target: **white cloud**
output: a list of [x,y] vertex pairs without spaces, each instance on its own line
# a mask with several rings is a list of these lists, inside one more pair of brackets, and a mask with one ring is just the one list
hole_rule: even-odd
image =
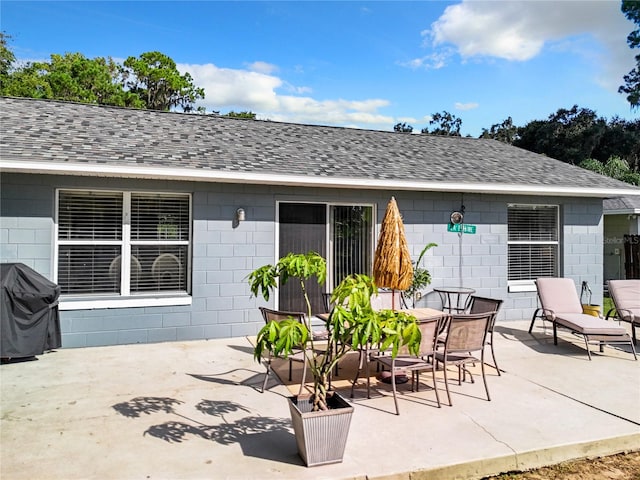
[[[452,59],[452,45],[463,59],[476,58],[499,58],[511,61],[527,61],[539,55],[546,46],[562,46],[591,61],[594,67],[594,75],[604,87],[616,89],[623,75],[631,70],[635,64],[634,53],[626,44],[626,37],[634,28],[634,24],[626,19],[620,10],[620,3],[616,1],[593,1],[585,0],[551,2],[538,0],[518,1],[475,1],[465,0],[459,4],[448,6],[438,20],[431,24],[431,28],[422,32],[426,39],[426,44],[436,49],[434,53],[413,61],[416,66],[442,67]],[[576,41],[580,36],[590,36],[602,45],[602,51],[595,51],[584,42]],[[426,61],[437,57],[438,63]]]
[[248,69],[251,71],[268,75],[278,70],[278,67],[272,64],[265,62],[257,61],[247,65]]
[[401,63],[401,65],[407,67],[415,69],[422,68],[437,70],[446,66],[448,60],[455,51],[451,49],[444,48],[430,54]]
[[188,65],[182,64],[177,66],[180,72],[189,72],[193,78],[195,85],[205,89],[205,100],[199,103],[209,109],[218,110],[226,108],[238,108],[249,109],[255,112],[274,108],[278,102],[276,98],[275,90],[283,84],[279,78],[270,75],[244,70],[238,70],[218,67],[212,64],[196,65]]
[[475,109],[479,107],[479,105],[480,104],[471,102],[472,103],[467,103],[455,102],[454,107],[455,109],[464,111],[471,110]]
[[[213,64],[178,64],[179,72],[190,72],[195,85],[205,89],[205,99],[197,104],[210,110],[225,112],[230,109],[247,110],[256,113],[257,118],[285,122],[340,125],[364,128],[390,128],[394,123],[393,117],[381,114],[379,110],[390,105],[390,101],[383,99],[349,100],[342,99],[326,100],[317,100],[309,96],[300,95],[310,92],[309,87],[296,87],[275,76],[254,71],[220,68]],[[280,89],[297,94],[293,95],[279,94]]]

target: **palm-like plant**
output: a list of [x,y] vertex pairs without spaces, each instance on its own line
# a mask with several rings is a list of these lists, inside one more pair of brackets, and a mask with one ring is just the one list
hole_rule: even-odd
[[422,289],[431,283],[431,275],[427,268],[421,268],[420,264],[424,256],[429,249],[438,246],[436,243],[428,243],[423,249],[414,265],[414,271],[412,284],[402,294],[407,298],[412,300],[412,306],[415,306],[416,301],[419,300]]
[[257,269],[248,276],[251,292],[256,298],[259,294],[267,301],[278,284],[283,285],[293,277],[299,281],[307,309],[307,316],[304,324],[292,318],[279,322],[268,322],[258,333],[253,356],[259,362],[264,351],[271,351],[275,355],[287,356],[297,348],[303,348],[307,352],[309,367],[313,377],[313,411],[328,409],[329,377],[334,367],[350,350],[370,346],[384,350],[391,348],[394,357],[401,345],[406,345],[410,352],[418,353],[421,337],[415,318],[405,312],[390,310],[374,310],[371,305],[371,296],[377,293],[377,288],[370,276],[358,274],[346,277],[332,292],[331,302],[336,306],[326,323],[327,334],[323,340],[324,348],[319,348],[318,341],[313,339],[310,322],[312,311],[305,284],[315,276],[319,284],[324,284],[326,279],[326,261],[314,251],[304,254],[289,254],[282,258],[274,265],[266,265]]

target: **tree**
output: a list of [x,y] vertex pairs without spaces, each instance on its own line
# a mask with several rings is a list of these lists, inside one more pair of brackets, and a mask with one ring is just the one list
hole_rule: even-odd
[[37,98],[54,98],[51,88],[41,69],[40,64],[34,63],[28,63],[19,68],[11,69],[7,75],[2,79],[0,87],[0,94],[6,96]]
[[497,140],[509,144],[513,144],[518,137],[518,127],[514,126],[513,123],[512,117],[509,117],[499,124],[492,125],[489,130],[483,128],[479,138],[488,138]]
[[640,173],[633,171],[625,160],[617,156],[611,156],[604,165],[600,162],[594,159],[588,159],[582,162],[579,166],[586,169],[614,178],[618,180],[638,186],[640,186]]
[[596,113],[592,110],[575,105],[570,109],[560,109],[554,114],[550,115],[547,121],[533,121],[518,130],[518,138],[514,141],[514,145],[537,153],[541,153],[564,162],[576,165],[585,159],[592,157],[592,153],[601,140],[607,127],[604,119],[597,117]]
[[12,37],[0,31],[0,78],[3,78],[8,75],[13,63],[15,62],[15,56],[13,52],[9,49],[8,44],[8,40]]
[[141,108],[145,105],[131,92],[123,90],[121,77],[123,68],[110,58],[106,59],[101,57],[89,59],[80,53],[67,53],[63,55],[53,54],[49,63],[36,64],[36,67],[41,69],[44,77],[51,88],[52,98],[70,101]]
[[139,57],[128,57],[124,63],[126,80],[125,85],[132,93],[136,94],[148,109],[159,110],[169,110],[174,107],[180,107],[186,112],[192,111],[197,100],[205,98],[204,89],[194,86],[190,73],[181,74],[177,69],[176,64],[171,58],[157,51],[142,53]]
[[225,116],[232,118],[239,118],[254,119],[255,121],[256,115],[256,114],[250,111],[244,111],[240,112],[230,111]]
[[410,133],[413,131],[413,127],[403,122],[404,123],[398,123],[394,126],[394,130],[395,132],[404,133]]
[[631,169],[637,171],[640,169],[640,119],[633,122],[614,117],[607,122],[605,130],[600,140],[593,150],[591,156],[603,164],[613,156],[618,156],[625,160]]
[[[636,109],[640,107],[640,54],[635,55],[636,65],[628,74],[623,77],[625,84],[619,87],[618,92],[627,95],[627,100],[630,104],[632,110]],[[631,49],[640,48],[640,1],[636,0],[622,0],[621,9],[626,18],[634,22],[638,27],[627,36],[627,43]]]
[[[204,98],[204,89],[193,86],[192,77],[187,73],[181,76],[174,61],[160,52],[149,52],[142,54],[139,58],[129,57],[123,66],[110,58],[97,57],[91,60],[80,53],[51,54],[50,61],[33,62],[14,68],[15,56],[7,45],[8,35],[1,33],[0,38],[0,95],[10,96],[55,99],[78,102],[162,110],[168,110],[179,105],[185,111],[192,111],[196,100]],[[204,107],[197,107],[198,112],[205,113]]]
[[424,134],[427,133],[435,135],[452,136],[461,136],[460,131],[462,120],[454,115],[444,110],[442,113],[436,113],[432,115],[432,118],[429,122],[430,125],[437,125],[432,131],[425,127],[420,131]]

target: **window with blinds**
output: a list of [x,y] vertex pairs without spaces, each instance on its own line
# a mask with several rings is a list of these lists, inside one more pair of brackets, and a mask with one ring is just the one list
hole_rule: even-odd
[[519,281],[534,280],[539,277],[558,277],[559,237],[558,206],[546,205],[508,205],[508,281]]
[[185,194],[158,194],[127,192],[68,191],[62,189],[58,194],[57,280],[63,295],[115,295],[124,296],[157,292],[169,292],[186,293],[188,289],[188,272],[190,244],[190,196]]

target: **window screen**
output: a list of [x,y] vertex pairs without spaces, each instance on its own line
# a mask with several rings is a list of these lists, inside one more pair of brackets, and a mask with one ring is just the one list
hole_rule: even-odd
[[522,205],[509,205],[508,210],[508,279],[513,281],[528,280],[534,280],[539,277],[554,277],[558,276],[559,229],[558,224],[558,206]]
[[127,192],[58,191],[58,257],[57,280],[63,295],[114,295],[125,296],[140,293],[165,292],[187,292],[190,238],[190,196],[185,194],[158,194]]

